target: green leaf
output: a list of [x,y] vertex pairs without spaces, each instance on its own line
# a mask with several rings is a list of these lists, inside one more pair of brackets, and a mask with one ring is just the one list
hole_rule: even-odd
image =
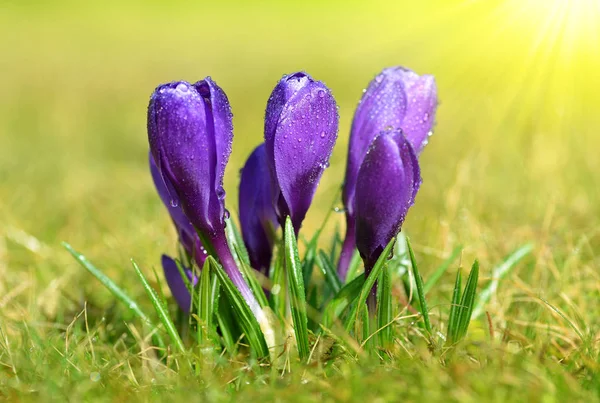
[[159,318],[163,324],[172,341],[179,352],[183,353],[185,352],[185,348],[173,322],[170,317],[167,309],[147,280],[139,268],[136,262],[132,258],[131,262],[140,280],[156,311]]
[[432,332],[432,329],[429,317],[425,296],[423,281],[419,272],[418,267],[410,241],[409,237],[406,237],[406,241],[407,245],[413,273],[416,285],[417,292],[417,296],[419,301],[420,308],[420,312],[423,316],[425,327],[427,331],[431,336]]
[[[216,318],[225,348],[229,353],[231,355],[235,355],[237,348],[236,340],[238,340],[240,333],[232,312],[232,305],[225,303],[220,303],[216,309]],[[227,296],[224,296],[224,302],[228,302]],[[216,275],[215,278],[219,281]],[[220,289],[220,284],[218,288]]]
[[223,291],[231,305],[237,324],[238,322],[247,339],[252,351],[259,357],[268,357],[269,353],[261,328],[255,316],[237,288],[221,267],[212,256],[208,256],[207,259],[217,275]]
[[476,293],[479,271],[479,264],[476,259],[472,267],[460,302],[457,329],[457,337],[455,341],[458,341],[466,335],[469,324],[471,320]]
[[323,320],[323,325],[329,329],[332,325],[334,320],[338,318],[343,312],[359,295],[365,281],[364,272],[344,286],[339,292],[327,305],[324,311]]
[[456,278],[452,298],[447,333],[447,340],[451,343],[455,343],[457,336],[457,330],[459,319],[459,312],[462,289],[462,271],[459,267]]
[[212,334],[212,328],[213,308],[212,281],[211,270],[210,265],[206,260],[201,271],[199,286],[198,289],[199,293],[198,298],[198,315],[199,321],[197,325],[197,339],[199,344],[201,345],[207,342]]
[[328,255],[322,250],[320,250],[318,256],[317,261],[317,265],[320,269],[330,289],[333,291],[334,295],[338,293],[342,287],[342,284],[337,274],[337,270],[332,264],[330,260]]
[[225,230],[228,243],[231,249],[235,251],[234,258],[238,258],[237,259],[236,263],[243,262],[250,267],[249,255],[242,237],[235,223],[232,219],[228,218],[224,220],[226,224]]
[[[136,316],[146,323],[150,328],[155,329],[156,325],[151,320],[140,308],[139,305],[108,277],[99,269],[96,267],[82,254],[73,249],[68,243],[63,242],[62,245],[77,261],[83,267],[96,278],[120,301]],[[155,344],[164,349],[165,345],[164,341],[159,333],[155,332],[153,338]]]
[[424,285],[424,293],[427,294],[435,285],[443,275],[448,269],[455,259],[460,256],[462,249],[460,245],[453,250],[451,254],[435,271],[426,282]]
[[379,277],[377,293],[377,321],[379,344],[383,347],[391,345],[392,341],[392,330],[390,323],[393,319],[392,290],[392,284],[390,270],[384,269]]
[[484,287],[482,291],[481,291],[472,315],[472,319],[476,319],[484,313],[484,307],[490,299],[492,295],[496,292],[500,282],[510,271],[517,263],[533,250],[533,244],[525,244],[511,254],[499,265],[492,271],[492,279],[488,285]]
[[269,305],[265,294],[249,262],[249,257],[242,238],[232,219],[226,219],[226,235],[228,244],[233,252],[232,254],[236,263],[239,268],[242,275],[247,282],[253,293],[256,297],[261,309]]
[[367,298],[376,281],[384,267],[395,242],[395,238],[393,238],[384,249],[362,286],[356,304],[353,306],[345,324],[345,330],[349,333],[356,322],[361,311],[360,310],[366,303]]
[[306,296],[304,286],[304,281],[302,275],[302,266],[299,257],[294,231],[290,217],[288,216],[285,223],[284,236],[285,265],[287,274],[290,296],[290,305],[296,338],[297,345],[300,359],[303,360],[307,359],[310,353],[307,324],[306,301]]
[[360,266],[361,260],[360,256],[357,250],[355,249],[352,256],[345,281],[346,284],[350,283],[353,280],[358,276],[358,271]]
[[282,244],[277,250],[276,258],[271,275],[272,286],[270,296],[270,304],[274,312],[281,318],[285,318],[286,308],[285,301],[286,303],[286,290],[285,269],[284,248]]

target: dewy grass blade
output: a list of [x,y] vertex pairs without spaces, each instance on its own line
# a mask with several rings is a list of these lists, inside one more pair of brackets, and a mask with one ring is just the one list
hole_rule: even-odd
[[394,237],[388,244],[375,264],[371,272],[364,282],[356,303],[353,307],[346,321],[345,326],[346,331],[349,333],[354,325],[361,311],[361,307],[366,304],[367,298],[379,275],[386,265],[390,253],[396,241]]
[[212,257],[208,255],[207,259],[210,263],[213,269],[217,275],[223,291],[227,297],[231,305],[236,320],[239,324],[247,339],[253,352],[260,358],[268,357],[269,353],[263,333],[256,318],[238,290],[220,265]]
[[525,244],[511,254],[498,266],[492,271],[492,279],[488,285],[484,287],[482,291],[481,291],[472,315],[472,319],[476,319],[484,313],[484,307],[491,298],[496,292],[500,282],[510,271],[517,263],[533,250],[533,244]]
[[[73,249],[68,243],[64,242],[61,244],[78,262],[83,267],[96,278],[120,301],[124,304],[140,319],[153,329],[156,329],[156,326],[151,320],[140,308],[138,304],[131,298],[118,286],[98,268],[96,267],[82,254]],[[156,344],[161,348],[165,348],[165,344],[164,341],[159,333],[155,332],[153,338]]]
[[377,293],[377,321],[379,344],[383,347],[391,345],[392,341],[392,328],[388,325],[393,319],[392,290],[392,284],[390,270],[384,269],[379,277]]
[[341,282],[337,274],[336,268],[332,265],[328,255],[322,250],[320,250],[318,255],[317,264],[325,278],[328,285],[335,295],[339,292],[342,286]]
[[310,353],[308,337],[306,305],[306,298],[302,273],[302,266],[299,257],[294,231],[291,220],[288,215],[285,223],[284,236],[285,266],[287,274],[290,296],[290,304],[294,328],[300,360],[306,360]]
[[329,302],[324,310],[323,321],[323,325],[329,329],[332,325],[334,320],[338,318],[342,313],[359,295],[365,280],[363,273],[344,286],[336,296]]
[[414,278],[416,285],[417,297],[418,297],[421,313],[423,317],[426,330],[427,330],[430,335],[432,334],[432,329],[429,317],[425,296],[423,281],[419,272],[418,267],[410,241],[409,237],[406,237],[406,241],[411,262]]
[[211,265],[205,261],[200,276],[198,306],[198,312],[199,322],[197,325],[197,335],[198,343],[201,345],[205,343],[209,340],[212,333],[213,304],[211,292],[212,282],[211,269]]
[[456,278],[453,292],[451,305],[449,318],[447,332],[447,339],[450,343],[454,343],[456,340],[457,334],[458,318],[460,310],[460,304],[462,288],[462,271],[459,267]]
[[150,298],[153,305],[159,317],[171,339],[179,352],[184,353],[185,349],[184,345],[166,308],[139,268],[135,261],[132,259],[131,261],[134,269],[140,279],[145,290]]
[[468,278],[465,287],[461,300],[459,308],[460,313],[458,317],[457,328],[457,337],[455,341],[458,341],[466,335],[472,316],[473,309],[477,288],[479,269],[479,264],[476,259],[472,267]]
[[451,254],[435,271],[426,282],[424,285],[424,293],[427,294],[435,285],[456,259],[461,254],[462,248],[460,245],[453,250]]

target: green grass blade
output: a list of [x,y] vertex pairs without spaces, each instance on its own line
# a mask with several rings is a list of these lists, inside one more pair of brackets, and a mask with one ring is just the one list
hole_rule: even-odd
[[[120,301],[136,316],[146,323],[150,328],[155,329],[156,325],[151,320],[140,308],[139,305],[108,277],[99,269],[96,267],[82,254],[73,249],[72,246],[63,241],[62,245],[75,259],[83,267],[96,278]],[[165,348],[165,344],[160,334],[155,332],[153,338],[156,344],[161,348]]]
[[389,325],[393,318],[392,291],[392,284],[390,271],[386,269],[382,271],[378,281],[377,298],[377,321],[379,344],[384,347],[392,344],[392,329]]
[[329,329],[332,325],[334,320],[338,318],[343,312],[359,295],[365,280],[363,273],[345,285],[333,299],[329,302],[324,310],[323,321],[323,325]]
[[425,327],[429,334],[432,335],[432,329],[429,317],[425,296],[423,281],[419,272],[418,267],[410,241],[409,237],[406,237],[406,241],[407,245],[413,273],[415,281],[418,300],[419,300],[420,310],[424,320]]
[[462,271],[459,267],[456,278],[452,298],[447,333],[447,339],[450,343],[454,343],[456,341],[457,333],[458,319],[460,304],[462,289]]
[[240,232],[235,223],[230,217],[225,220],[226,224],[225,230],[228,243],[231,249],[235,251],[234,258],[238,258],[237,259],[236,263],[243,262],[250,267],[249,255],[246,247]]
[[359,252],[355,249],[352,256],[345,281],[346,284],[350,283],[353,280],[358,277],[358,273],[360,266],[361,260]]
[[236,322],[238,322],[248,341],[253,352],[259,357],[268,357],[269,353],[262,331],[256,317],[255,317],[250,308],[243,298],[240,292],[227,275],[221,266],[210,255],[207,259],[210,263],[213,269],[217,275],[223,291],[231,305]]
[[276,258],[271,275],[272,286],[270,296],[270,305],[275,313],[281,318],[284,318],[286,313],[286,288],[285,271],[284,248],[281,244],[277,249],[277,253]]
[[242,275],[247,282],[260,305],[263,308],[268,305],[268,302],[265,294],[251,266],[250,265],[248,253],[242,238],[233,220],[227,218],[226,223],[226,235],[228,244],[233,253],[232,254],[236,263],[239,268]]
[[290,298],[290,305],[296,338],[297,345],[300,359],[303,360],[307,359],[310,353],[307,324],[306,301],[306,296],[304,286],[304,281],[302,275],[302,266],[299,257],[294,231],[290,217],[288,216],[285,223],[284,236],[285,263],[289,288]]
[[356,303],[352,308],[350,313],[346,321],[345,326],[346,331],[350,332],[355,323],[361,311],[361,307],[366,304],[367,298],[379,275],[386,265],[390,253],[395,243],[395,237],[388,244],[381,254],[369,275],[365,280],[361,288],[361,290]]
[[147,280],[139,268],[136,262],[132,259],[131,261],[134,269],[137,274],[157,313],[172,341],[179,352],[183,353],[185,352],[185,348],[173,322],[170,317],[167,309]]
[[489,284],[482,289],[477,300],[477,303],[473,311],[472,319],[476,319],[484,313],[485,306],[496,292],[500,282],[510,271],[521,260],[533,250],[533,244],[526,244],[517,249],[511,254],[499,265],[492,271],[492,279]]
[[320,250],[318,256],[317,261],[317,265],[320,269],[329,287],[334,294],[334,295],[338,293],[342,287],[342,284],[337,274],[337,270],[332,264],[328,255],[322,250]]
[[437,283],[450,266],[456,259],[456,258],[460,256],[462,249],[461,245],[454,249],[449,257],[437,268],[424,285],[424,293],[427,294]]
[[198,289],[199,293],[198,300],[198,314],[199,322],[197,325],[197,339],[199,344],[201,345],[207,342],[211,336],[212,330],[213,306],[212,284],[211,265],[205,261],[200,276],[200,280]]
[[476,259],[471,269],[461,300],[459,310],[460,313],[458,318],[457,329],[457,337],[455,341],[459,341],[466,335],[471,319],[476,295],[479,272],[479,264]]
[[317,256],[317,239],[318,233],[316,233],[311,240],[306,246],[306,250],[302,264],[303,276],[305,289],[308,290],[310,285],[315,263]]

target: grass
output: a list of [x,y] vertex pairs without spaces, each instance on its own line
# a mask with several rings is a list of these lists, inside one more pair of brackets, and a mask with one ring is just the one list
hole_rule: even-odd
[[[598,146],[600,83],[592,79],[600,67],[600,59],[592,50],[598,42],[598,8],[593,2],[519,2],[513,1],[465,2],[440,0],[428,2],[305,2],[301,4],[225,2],[206,6],[178,1],[163,5],[158,2],[17,2],[2,4],[0,15],[0,267],[0,396],[9,400],[168,400],[193,396],[199,400],[269,399],[302,400],[425,399],[451,401],[535,401],[600,400],[600,199]],[[331,340],[321,337],[307,367],[291,360],[288,367],[269,367],[242,354],[229,358],[204,349],[182,356],[172,346],[168,360],[159,361],[148,326],[126,306],[121,304],[61,247],[63,240],[82,252],[159,323],[146,292],[130,262],[133,257],[154,290],[160,289],[152,273],[163,251],[175,255],[175,235],[166,213],[152,187],[146,163],[145,107],[155,85],[178,78],[196,80],[210,74],[227,92],[233,107],[236,139],[226,178],[227,202],[235,217],[239,168],[260,139],[267,96],[281,74],[303,68],[332,88],[340,106],[340,138],[300,236],[300,246],[318,230],[339,188],[352,112],[364,86],[384,66],[401,64],[436,76],[441,100],[435,133],[421,158],[424,183],[405,224],[425,285],[458,245],[464,246],[462,254],[426,293],[432,330],[445,335],[456,271],[479,259],[479,295],[490,293],[462,343],[452,350],[430,346],[412,312],[400,317],[392,327],[397,338],[387,360],[330,348]],[[532,251],[506,272],[503,265],[515,250],[531,243]],[[331,239],[335,225],[343,227],[343,215],[334,213],[320,238]],[[403,294],[403,284],[395,282],[392,295],[397,302]],[[203,364],[193,370],[186,364],[190,359]]]

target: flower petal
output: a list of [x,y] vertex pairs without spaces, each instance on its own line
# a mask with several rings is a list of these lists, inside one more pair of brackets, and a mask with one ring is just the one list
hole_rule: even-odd
[[349,214],[354,215],[354,195],[358,171],[370,144],[377,135],[386,128],[400,128],[406,113],[407,101],[404,81],[412,82],[418,80],[418,75],[412,71],[399,67],[394,67],[385,69],[370,82],[356,110],[353,121],[349,143],[348,160],[343,193],[344,203]]
[[231,115],[226,95],[208,78],[193,85],[186,82],[175,82],[159,86],[152,95],[148,111],[148,133],[151,152],[161,174],[176,192],[186,214],[195,226],[202,231],[213,233],[223,225],[224,207],[224,192],[222,186],[222,177],[231,149],[232,134]]
[[437,103],[437,90],[434,78],[430,75],[425,75],[420,77],[413,83],[407,86],[406,90],[408,98],[408,104],[407,111],[401,126],[404,134],[413,147],[417,155],[420,154],[427,143],[433,127]]
[[248,250],[252,266],[264,273],[268,272],[272,255],[274,239],[273,238],[274,232],[279,226],[271,195],[271,179],[269,171],[265,144],[263,143],[252,152],[241,172],[241,176],[239,192],[239,212],[242,235]]
[[[181,309],[186,312],[190,312],[191,302],[191,296],[182,277],[176,262],[166,255],[162,255],[162,264],[166,280],[173,296]],[[192,273],[190,269],[184,268],[184,271],[189,281],[195,286],[198,280]]]
[[[329,160],[337,137],[338,121],[337,106],[329,89],[322,83],[314,80],[305,73],[297,73],[283,79],[275,90],[268,104],[265,127],[265,142],[267,149],[267,155],[271,157],[272,171],[284,202],[283,207],[279,198],[276,199],[280,219],[289,214],[297,232],[309,207],[324,169],[329,165]],[[281,99],[286,96],[290,96],[282,106]],[[280,117],[274,119],[278,111]]]
[[371,268],[387,244],[400,230],[409,208],[413,203],[421,181],[417,157],[412,147],[399,130],[383,132],[375,138],[358,173],[356,193],[356,243],[359,251],[365,262],[365,268]]

